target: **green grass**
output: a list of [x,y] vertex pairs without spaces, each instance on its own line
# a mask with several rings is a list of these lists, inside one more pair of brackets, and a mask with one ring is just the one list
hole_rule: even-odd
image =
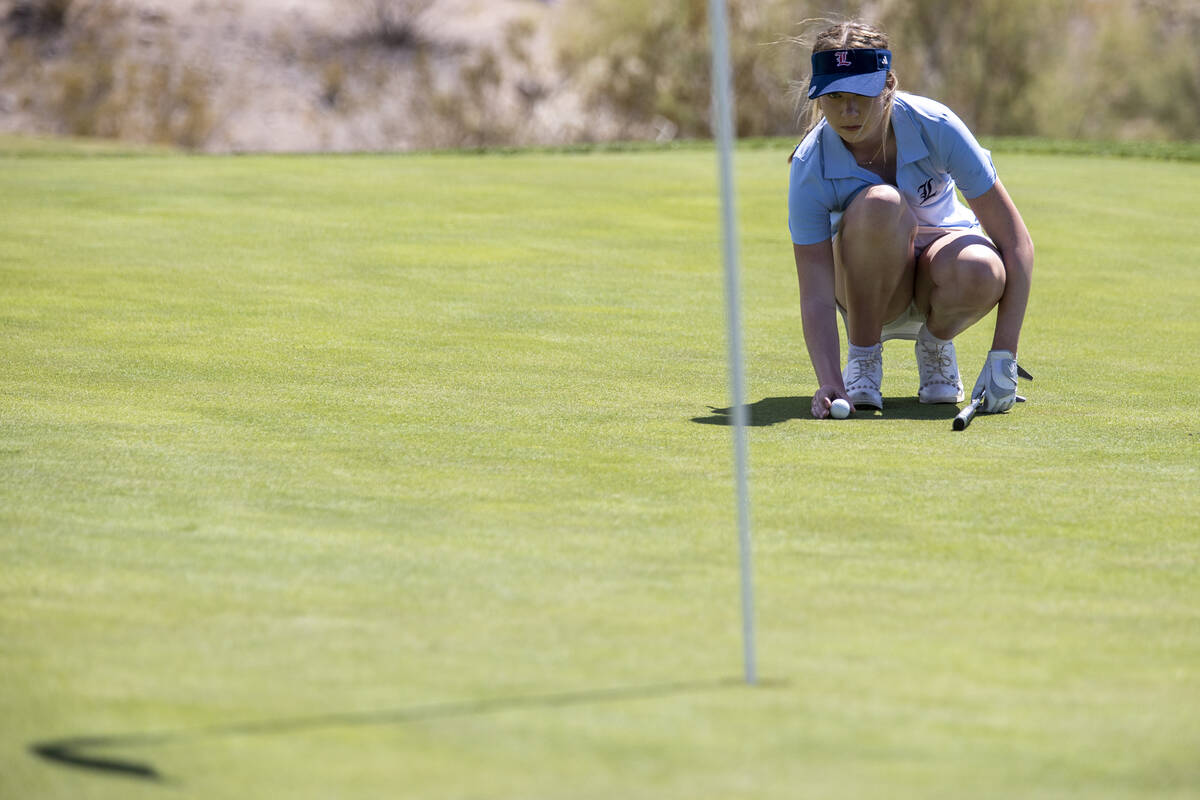
[[[885,347],[886,413],[833,423],[805,419],[813,381],[803,344],[785,215],[786,148],[747,148],[737,158],[750,402],[751,483],[762,687],[741,687],[737,560],[722,300],[713,153],[700,148],[600,153],[229,158],[25,148],[0,147],[0,797],[31,798],[723,798],[1200,797],[1200,484],[1197,417],[1200,165],[1156,160],[998,152],[996,161],[1038,244],[1035,292],[1021,347],[1030,403],[952,434],[953,407],[919,407],[910,347]],[[84,754],[154,766],[163,783],[70,768],[34,757],[30,745],[101,736]],[[990,340],[987,321],[958,340],[965,378],[972,382]]]

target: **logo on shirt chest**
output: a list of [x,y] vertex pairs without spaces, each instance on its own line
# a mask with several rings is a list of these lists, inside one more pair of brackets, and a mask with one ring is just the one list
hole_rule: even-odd
[[931,178],[916,187],[922,205],[929,201],[934,195],[934,179]]

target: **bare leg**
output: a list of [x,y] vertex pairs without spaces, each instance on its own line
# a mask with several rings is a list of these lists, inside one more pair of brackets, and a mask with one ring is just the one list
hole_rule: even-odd
[[874,185],[861,191],[844,213],[835,246],[836,290],[838,300],[847,311],[848,338],[853,345],[868,347],[880,342],[882,326],[901,314],[913,299],[915,266],[913,244],[916,231],[916,219],[895,187],[888,185]]
[[937,240],[924,251],[916,264],[915,299],[918,310],[925,314],[928,331],[940,339],[951,339],[984,317],[996,305],[1005,290],[1005,269],[999,254],[989,240],[975,233],[964,232],[945,236]]

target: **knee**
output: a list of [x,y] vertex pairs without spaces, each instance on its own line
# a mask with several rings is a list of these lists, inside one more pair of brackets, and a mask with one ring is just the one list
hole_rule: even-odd
[[863,189],[851,202],[844,214],[843,225],[851,225],[867,231],[876,232],[902,230],[907,233],[915,227],[916,220],[900,192],[893,186],[885,184],[876,184]]
[[956,260],[953,283],[962,302],[980,308],[989,308],[999,301],[1005,289],[1005,269],[999,256],[992,248],[982,245],[973,245],[964,249]]

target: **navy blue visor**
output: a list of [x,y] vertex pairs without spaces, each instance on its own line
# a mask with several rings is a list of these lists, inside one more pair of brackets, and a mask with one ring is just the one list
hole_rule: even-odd
[[882,93],[885,87],[887,74],[891,67],[892,53],[885,49],[852,49],[823,51],[812,53],[812,75],[808,92],[810,99],[837,92],[875,97]]

